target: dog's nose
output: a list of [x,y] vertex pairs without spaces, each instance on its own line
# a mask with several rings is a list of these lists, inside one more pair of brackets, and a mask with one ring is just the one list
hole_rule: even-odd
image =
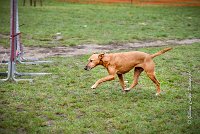
[[84,69],[87,70],[87,66],[85,66]]

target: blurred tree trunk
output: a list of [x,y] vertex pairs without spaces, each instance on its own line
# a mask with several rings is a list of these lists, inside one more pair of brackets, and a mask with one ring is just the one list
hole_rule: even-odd
[[32,6],[32,2],[34,1],[30,0],[30,6]]
[[[43,5],[42,0],[35,0],[30,0],[30,6],[32,6],[36,7],[36,5],[37,1],[41,2],[40,3],[40,7],[41,6]],[[26,2],[26,0],[23,0],[23,6],[25,6]]]
[[25,6],[25,0],[23,0],[23,6]]
[[40,0],[40,6],[42,6],[42,0]]
[[36,0],[34,0],[34,7],[36,7]]

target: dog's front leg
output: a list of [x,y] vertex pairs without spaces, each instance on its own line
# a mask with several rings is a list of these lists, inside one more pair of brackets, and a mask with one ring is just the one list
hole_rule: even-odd
[[122,86],[122,90],[123,92],[126,87],[125,83],[124,82],[123,75],[122,74],[118,74],[118,79],[119,77],[120,85]]
[[115,79],[115,76],[114,75],[110,75],[108,76],[107,76],[98,80],[91,88],[94,89],[101,83],[106,81],[110,81]]

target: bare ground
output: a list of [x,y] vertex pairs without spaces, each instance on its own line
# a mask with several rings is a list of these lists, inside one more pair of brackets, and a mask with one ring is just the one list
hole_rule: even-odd
[[[85,44],[72,47],[55,47],[51,48],[33,47],[24,47],[24,57],[27,58],[27,57],[40,59],[43,58],[49,57],[60,56],[64,57],[82,55],[87,54],[91,54],[94,52],[109,52],[115,50],[113,51],[124,50],[131,51],[137,49],[137,48],[152,47],[162,46],[173,45],[191,45],[191,44],[199,42],[200,44],[200,39],[185,39],[183,40],[167,40],[163,41],[159,40],[155,41],[140,41],[132,43],[118,44],[103,45],[91,44]],[[5,60],[7,60],[9,56],[10,50],[5,48],[0,45],[0,61]]]

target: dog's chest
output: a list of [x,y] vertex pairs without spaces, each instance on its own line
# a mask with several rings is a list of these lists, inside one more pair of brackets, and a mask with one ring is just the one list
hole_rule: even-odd
[[115,69],[117,69],[117,74],[123,74],[127,73],[134,68],[134,65],[130,66],[124,66],[124,65]]

